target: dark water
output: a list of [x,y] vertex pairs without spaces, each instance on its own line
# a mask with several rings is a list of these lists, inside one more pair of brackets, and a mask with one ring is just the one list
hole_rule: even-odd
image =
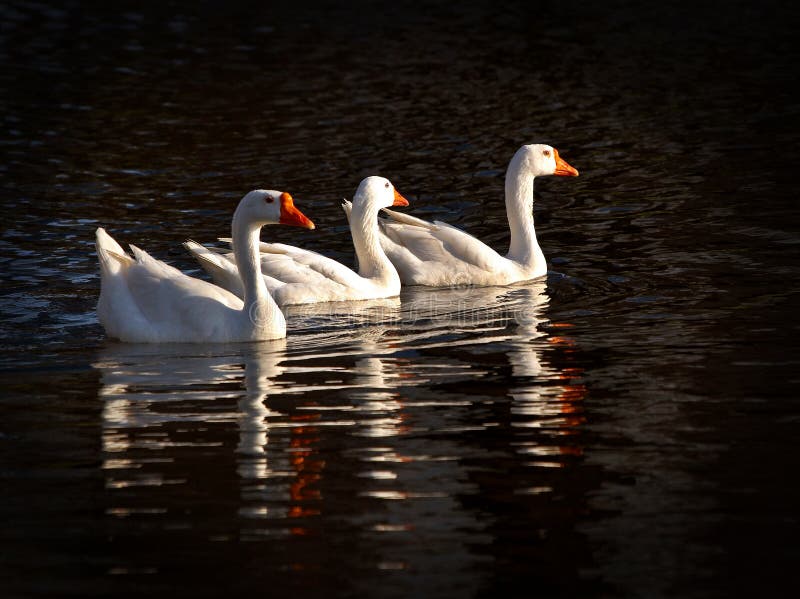
[[[367,2],[351,5],[169,3],[144,9],[131,2],[91,10],[79,3],[4,2],[0,16],[2,83],[0,406],[0,594],[5,597],[75,596],[458,597],[727,597],[797,593],[800,439],[800,346],[796,313],[800,251],[796,183],[799,108],[789,90],[800,61],[793,44],[799,13],[792,3],[659,4],[648,8],[622,0],[594,8],[569,3]],[[100,288],[92,233],[98,225],[191,273],[198,270],[179,245],[186,237],[208,242],[228,233],[231,211],[242,194],[256,186],[289,190],[318,227],[314,232],[275,227],[262,234],[350,261],[353,253],[339,204],[366,174],[386,175],[411,202],[411,213],[460,225],[502,250],[509,239],[502,202],[503,171],[519,144],[549,142],[582,173],[578,179],[537,180],[535,212],[539,238],[551,268],[546,281],[503,289],[404,290],[398,301],[289,310],[286,341],[240,346],[136,346],[107,342],[93,312]]]

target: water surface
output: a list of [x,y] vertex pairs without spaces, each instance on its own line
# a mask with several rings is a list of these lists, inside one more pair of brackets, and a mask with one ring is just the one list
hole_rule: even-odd
[[[0,562],[5,596],[218,596],[223,592],[336,597],[720,597],[760,595],[789,582],[797,558],[798,386],[797,284],[800,244],[793,173],[798,142],[797,105],[787,91],[798,57],[792,43],[798,12],[779,3],[737,3],[715,10],[666,2],[646,9],[622,0],[597,9],[563,3],[360,4],[354,7],[226,4],[142,9],[133,3],[106,8],[18,2],[3,6],[0,39],[3,90],[0,370],[3,499]],[[100,287],[92,236],[97,225],[194,275],[202,275],[180,245],[187,236],[205,243],[228,234],[231,212],[244,192],[259,186],[290,191],[318,230],[268,227],[261,237],[301,245],[352,264],[353,254],[340,204],[367,174],[387,176],[410,201],[409,213],[460,225],[502,251],[509,241],[502,200],[504,169],[517,147],[547,141],[581,172],[579,179],[537,179],[535,213],[538,236],[551,269],[546,279],[504,288],[428,290],[408,287],[394,300],[288,309],[288,339],[269,343],[214,346],[138,346],[107,341],[93,313]]]

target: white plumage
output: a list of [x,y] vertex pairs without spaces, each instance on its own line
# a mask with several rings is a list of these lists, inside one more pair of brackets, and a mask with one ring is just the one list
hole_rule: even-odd
[[565,162],[554,148],[543,144],[523,145],[510,161],[505,181],[505,203],[511,234],[510,249],[504,257],[473,236],[460,229],[439,221],[429,222],[407,215],[385,210],[389,218],[380,219],[380,244],[396,268],[403,284],[436,286],[491,285],[506,285],[535,278],[547,273],[547,265],[536,236],[532,211],[534,177],[543,175],[578,176],[578,171]]
[[[344,206],[350,219],[350,228],[358,263],[358,272],[317,252],[279,243],[263,243],[259,244],[261,268],[265,284],[279,306],[321,302],[377,299],[399,295],[401,283],[396,270],[380,246],[377,217],[379,209],[391,206],[404,206],[409,204],[386,178],[372,176],[363,180],[356,191],[352,203],[345,201]],[[234,254],[217,252],[190,241],[185,246],[217,284],[240,297],[243,291]]]
[[130,342],[233,342],[263,340],[285,337],[286,327],[283,315],[270,296],[258,271],[258,246],[261,227],[266,224],[281,223],[313,228],[314,224],[295,208],[289,194],[270,190],[255,190],[247,194],[240,202],[233,217],[232,234],[236,242],[239,263],[243,265],[241,283],[243,293],[241,298],[214,284],[188,276],[171,266],[152,257],[144,251],[132,245],[133,258],[127,255],[117,242],[102,228],[96,230],[96,246],[101,268],[101,293],[97,308],[98,317],[108,336]]

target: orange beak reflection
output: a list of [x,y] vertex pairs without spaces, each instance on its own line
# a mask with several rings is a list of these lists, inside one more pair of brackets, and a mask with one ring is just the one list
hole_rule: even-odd
[[578,176],[579,174],[578,170],[573,167],[560,157],[558,152],[554,147],[554,153],[556,164],[556,168],[553,175],[560,176]]
[[280,224],[298,226],[310,229],[315,229],[314,223],[309,219],[298,209],[294,205],[292,196],[288,192],[283,192],[280,197]]

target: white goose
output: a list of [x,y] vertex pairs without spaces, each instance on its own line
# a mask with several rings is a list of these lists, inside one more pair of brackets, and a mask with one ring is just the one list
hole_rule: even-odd
[[265,340],[286,337],[286,325],[284,317],[269,294],[259,271],[258,247],[260,231],[263,225],[276,223],[314,228],[314,224],[295,207],[289,194],[271,190],[255,190],[248,193],[239,203],[232,220],[232,231],[238,263],[242,265],[243,299],[209,282],[187,276],[172,266],[153,258],[144,251],[132,245],[133,259],[101,227],[96,230],[96,245],[101,267],[101,293],[97,308],[98,318],[109,336],[128,342],[237,342]]
[[[332,259],[312,251],[277,243],[260,243],[261,266],[267,288],[279,306],[322,302],[379,299],[396,296],[400,293],[401,282],[396,270],[380,246],[377,215],[380,209],[390,206],[407,206],[408,202],[386,178],[371,176],[361,182],[354,196],[352,203],[345,201],[343,206],[350,217],[350,228],[358,263],[358,273]],[[243,290],[237,267],[238,255],[217,252],[192,241],[186,241],[185,246],[217,284],[240,296]],[[237,247],[234,239],[233,248]]]
[[511,232],[510,249],[504,257],[468,233],[440,221],[429,222],[407,215],[386,210],[389,218],[380,220],[381,245],[397,269],[403,284],[436,286],[491,285],[506,285],[535,278],[547,274],[546,260],[536,238],[532,211],[534,178],[541,175],[578,176],[578,171],[561,158],[555,148],[542,144],[522,145],[510,162],[505,179],[505,203]]

